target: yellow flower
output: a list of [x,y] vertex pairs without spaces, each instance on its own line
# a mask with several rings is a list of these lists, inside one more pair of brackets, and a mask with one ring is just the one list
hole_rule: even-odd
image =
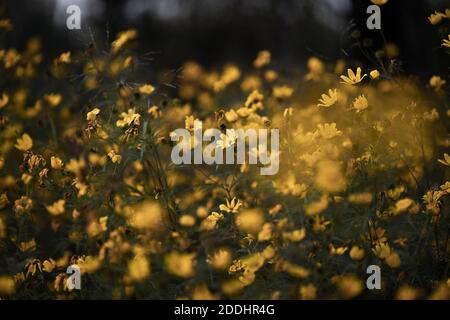
[[5,93],[3,93],[0,100],[0,109],[4,108],[8,103],[9,101],[9,96]]
[[348,200],[350,203],[362,205],[365,204],[370,204],[372,201],[373,197],[372,193],[368,192],[363,192],[359,193],[353,193],[348,196]]
[[318,201],[314,201],[308,204],[306,207],[305,211],[306,215],[311,216],[317,215],[327,209],[329,204],[328,198],[326,195],[322,195],[320,199]]
[[34,238],[28,241],[20,242],[18,246],[19,248],[22,252],[31,251],[35,251],[36,249],[36,243]]
[[305,228],[301,228],[290,232],[283,232],[282,237],[283,235],[283,239],[286,239],[293,242],[297,242],[303,240],[306,236],[306,232]]
[[8,19],[1,19],[0,22],[0,29],[4,29],[9,31],[13,30],[13,26],[10,20]]
[[51,167],[56,170],[61,170],[63,166],[63,161],[58,157],[52,156],[51,159]]
[[337,101],[338,98],[337,93],[337,89],[331,90],[333,89],[329,89],[328,94],[329,95],[323,94],[321,95],[321,99],[319,99],[320,104],[318,104],[318,106],[329,107],[333,106]]
[[317,289],[315,285],[313,284],[310,284],[306,285],[301,285],[299,289],[300,299],[305,300],[312,300],[317,298]]
[[226,201],[226,205],[224,204],[220,204],[219,209],[226,212],[231,213],[237,213],[242,204],[242,202],[238,199],[235,198],[237,197],[233,197],[233,198],[230,202],[227,198]]
[[114,164],[115,163],[121,163],[122,157],[121,155],[117,154],[116,154],[114,150],[111,150],[108,154],[108,156]]
[[0,296],[4,296],[13,294],[15,291],[15,283],[13,279],[13,278],[5,276],[0,276]]
[[345,246],[341,247],[334,247],[334,245],[332,244],[329,245],[330,253],[332,255],[336,255],[340,256],[344,254],[348,249],[349,248]]
[[100,109],[96,108],[94,108],[94,109],[87,113],[87,115],[86,119],[89,121],[95,121],[97,116],[100,112]]
[[66,51],[68,52],[61,53],[59,57],[57,58],[57,62],[62,63],[67,63],[65,64],[71,63],[71,53],[70,51]]
[[188,278],[194,275],[195,260],[196,254],[194,253],[180,253],[176,251],[173,251],[165,255],[164,260],[166,267],[170,273],[182,278]]
[[346,275],[344,276],[338,276],[336,281],[337,283],[337,287],[340,294],[346,299],[350,299],[355,297],[359,295],[362,291],[364,287],[362,282],[357,276],[353,275]]
[[278,75],[276,71],[272,70],[269,70],[265,72],[264,77],[266,81],[270,82],[274,82],[278,77]]
[[369,74],[371,78],[371,79],[376,80],[380,77],[380,73],[379,71],[375,69],[376,70],[372,70]]
[[238,115],[234,109],[231,109],[227,112],[225,112],[225,118],[228,122],[233,123],[237,121],[239,116]]
[[31,137],[27,134],[26,133],[22,135],[22,137],[17,139],[16,142],[15,146],[18,150],[23,151],[27,151],[31,149],[33,145],[33,141]]
[[114,54],[121,50],[122,47],[130,40],[132,40],[136,38],[138,34],[136,30],[132,29],[128,29],[130,30],[123,31],[118,34],[118,36],[115,41],[112,42],[111,47],[111,52]]
[[343,80],[342,83],[350,85],[354,85],[359,83],[368,75],[364,74],[361,78],[361,75],[362,69],[359,67],[358,66],[356,74],[350,69],[347,70],[348,76],[343,75],[342,74],[340,78]]
[[52,215],[56,216],[61,214],[64,213],[65,209],[65,202],[64,198],[53,203],[52,205],[46,206],[47,211]]
[[14,210],[17,214],[21,214],[25,212],[30,210],[33,206],[33,201],[29,198],[25,196],[21,196],[21,198],[14,201]]
[[151,115],[153,119],[157,119],[162,116],[162,112],[160,108],[158,106],[154,105],[155,106],[151,106],[148,110],[147,113]]
[[441,19],[447,17],[443,14],[439,12],[435,11],[435,12],[431,14],[428,18],[428,19],[432,25],[440,24],[439,23],[443,20]]
[[389,1],[387,0],[371,0],[371,2],[377,5],[383,5],[387,3]]
[[257,57],[254,61],[253,64],[255,68],[261,68],[261,67],[269,64],[271,59],[271,53],[267,50],[263,50],[258,53]]
[[220,136],[220,140],[219,140],[216,142],[218,147],[219,146],[221,149],[225,149],[234,145],[237,139],[237,135],[234,129],[227,129],[226,134],[221,133]]
[[150,95],[155,89],[152,85],[148,84],[144,84],[139,87],[139,89],[138,89],[140,94]]
[[2,193],[0,196],[0,209],[3,209],[9,202],[8,197],[7,199],[7,195],[6,193]]
[[61,103],[62,97],[60,94],[52,93],[44,95],[44,98],[50,106],[55,107],[59,105]]
[[323,124],[318,124],[318,132],[322,138],[327,139],[331,139],[335,137],[343,135],[342,134],[342,132],[336,128],[336,123],[327,123]]
[[120,116],[122,119],[117,120],[116,123],[117,127],[123,127],[132,125],[139,125],[140,123],[140,114],[136,113],[135,114],[135,110],[130,108],[127,112],[128,113],[122,112]]
[[350,251],[349,254],[350,258],[354,260],[361,260],[364,258],[365,254],[364,249],[361,248],[357,246],[353,246]]
[[232,259],[232,253],[229,249],[225,248],[222,248],[215,250],[212,254],[208,255],[206,262],[212,267],[217,270],[225,270],[231,265]]
[[323,191],[333,193],[344,191],[346,187],[346,181],[341,171],[341,165],[337,161],[326,160],[322,161],[318,164],[318,171],[315,179],[315,183],[318,188]]
[[385,263],[390,267],[392,268],[396,268],[400,266],[401,262],[400,256],[395,252],[391,252],[391,254],[385,259]]
[[288,98],[292,96],[294,89],[288,86],[277,86],[273,88],[273,93],[274,97],[279,99]]
[[203,230],[212,230],[217,226],[217,222],[223,219],[224,218],[223,214],[217,213],[218,212],[213,212],[209,215],[202,221],[200,229]]
[[444,159],[438,159],[438,162],[446,166],[450,166],[450,156],[446,153],[444,153]]
[[448,36],[448,41],[447,39],[443,39],[442,41],[442,43],[443,41],[442,46],[450,48],[450,33]]
[[420,290],[408,285],[402,285],[397,291],[395,295],[395,299],[398,300],[413,300],[417,299],[420,295]]
[[238,228],[245,233],[250,234],[257,234],[261,229],[264,223],[264,216],[262,212],[258,209],[248,209],[243,211],[236,216],[235,222]]
[[294,109],[292,107],[288,107],[287,109],[286,107],[283,113],[283,116],[284,118],[289,117],[291,117],[293,114]]
[[249,115],[253,112],[251,110],[245,107],[242,107],[237,110],[237,112],[238,116],[242,118],[246,118],[250,116]]
[[368,101],[367,99],[363,94],[355,99],[353,103],[354,109],[356,109],[356,112],[359,112],[367,108],[368,108]]
[[124,209],[124,213],[130,225],[135,228],[141,230],[160,230],[164,229],[165,214],[158,202],[151,201],[149,200],[135,206],[131,207],[127,207]]
[[179,224],[182,226],[186,227],[190,227],[194,226],[196,221],[194,216],[193,216],[189,214],[185,214],[181,216],[180,216],[179,220]]
[[440,214],[441,208],[441,199],[445,194],[445,192],[440,190],[438,191],[429,190],[423,197],[423,199],[426,205],[426,209],[433,215],[437,216]]
[[438,91],[441,90],[442,86],[446,84],[446,81],[441,78],[441,77],[433,75],[430,79],[429,83],[431,87]]
[[305,80],[311,80],[318,81],[323,73],[325,68],[324,64],[319,58],[315,57],[310,57],[307,62],[307,66],[309,70],[308,74],[306,75],[305,76]]
[[128,277],[133,281],[141,281],[147,278],[150,274],[150,264],[148,260],[145,256],[135,256],[128,264]]
[[43,266],[43,270],[48,273],[52,272],[56,266],[56,262],[51,258],[49,260],[45,260],[42,265]]
[[261,94],[258,90],[254,90],[248,97],[245,103],[246,108],[247,107],[251,107],[255,109],[261,109],[262,107],[262,101],[264,98],[263,94]]
[[408,210],[414,203],[414,202],[412,199],[408,198],[403,198],[405,199],[398,200],[395,205],[394,210],[394,214],[399,214],[404,212]]

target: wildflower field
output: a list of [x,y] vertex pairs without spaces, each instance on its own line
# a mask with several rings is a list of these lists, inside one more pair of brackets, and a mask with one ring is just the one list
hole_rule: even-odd
[[[255,52],[255,60],[209,68],[200,61],[187,61],[182,67],[151,82],[145,74],[145,54],[139,51],[140,30],[130,29],[118,33],[110,43],[92,43],[84,49],[44,55],[41,40],[32,37],[21,51],[0,40],[0,299],[440,299],[450,299],[449,257],[450,203],[449,70],[444,69],[425,83],[414,76],[395,71],[389,63],[397,54],[395,43],[389,43],[368,53],[374,64],[358,65],[352,59],[327,62],[311,55],[302,72],[295,69],[279,71],[277,57],[266,50]],[[202,121],[204,129],[216,128],[224,132],[220,141],[224,147],[235,148],[234,140],[227,135],[225,129],[280,129],[279,171],[274,175],[260,175],[261,164],[175,165],[171,159],[173,131],[181,127],[193,131],[196,119]],[[450,10],[423,15],[443,37],[436,49],[450,52]],[[381,271],[381,290],[369,290],[366,286],[367,266],[378,265]],[[66,269],[73,264],[81,268],[81,290],[68,289]],[[15,27],[7,17],[0,18],[0,35],[14,32]],[[190,149],[202,141],[188,140]]]

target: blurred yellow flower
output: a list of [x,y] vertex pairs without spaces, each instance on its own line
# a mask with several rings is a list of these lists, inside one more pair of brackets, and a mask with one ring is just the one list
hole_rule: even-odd
[[342,132],[336,128],[336,123],[327,123],[323,124],[318,124],[318,132],[322,138],[327,139],[331,139],[342,135]]
[[351,259],[356,260],[358,261],[363,259],[365,255],[365,250],[357,246],[353,246],[350,251],[349,253],[349,257],[350,255]]
[[372,70],[369,74],[371,78],[371,79],[376,80],[380,77],[380,73],[379,71],[375,69],[376,70]]
[[13,294],[15,291],[15,283],[13,279],[13,278],[6,276],[0,276],[0,296],[5,296]]
[[446,84],[446,81],[441,78],[441,77],[434,75],[430,78],[429,83],[432,88],[433,88],[438,91],[441,90],[442,86]]
[[315,183],[317,187],[321,190],[325,192],[336,193],[345,190],[346,186],[346,181],[343,175],[341,170],[341,166],[338,162],[334,161],[325,160],[320,162],[317,167],[318,167],[318,171],[315,179]]
[[255,109],[262,109],[262,102],[264,98],[264,95],[259,92],[258,90],[254,90],[248,97],[245,103],[245,106],[249,108],[250,107],[254,108]]
[[442,43],[443,41],[442,46],[450,48],[450,33],[448,36],[448,39],[444,39],[443,38]]
[[217,270],[226,270],[230,265],[232,261],[232,253],[229,249],[225,248],[219,248],[212,253],[208,255],[207,259],[207,263],[212,267]]
[[107,154],[110,159],[111,159],[112,163],[118,163],[120,164],[122,160],[122,156],[118,154],[116,154],[114,150],[112,150]]
[[123,31],[119,33],[115,41],[112,42],[111,47],[111,51],[114,55],[115,54],[122,49],[122,48],[127,42],[136,38],[138,34],[136,30],[132,29],[128,29],[130,30]]
[[61,53],[59,57],[57,58],[57,62],[62,63],[67,63],[65,64],[71,63],[71,53],[70,51],[66,51],[68,52]]
[[97,116],[100,112],[100,109],[96,108],[94,108],[94,109],[88,112],[86,118],[89,121],[95,121]]
[[307,285],[302,285],[299,287],[299,291],[300,299],[305,300],[313,300],[317,298],[317,289],[315,285],[311,283]]
[[50,93],[45,95],[44,94],[44,98],[51,107],[55,107],[59,105],[60,104],[62,100],[62,96],[59,94],[54,93]]
[[345,246],[339,247],[334,247],[334,245],[332,244],[329,245],[330,253],[332,255],[336,255],[340,256],[344,254],[348,249],[349,248]]
[[275,98],[282,99],[291,97],[294,91],[292,87],[286,86],[276,86],[274,87],[273,88],[273,94]]
[[338,290],[342,297],[346,299],[351,299],[357,296],[362,292],[364,287],[362,282],[357,276],[353,275],[347,275],[343,276],[338,276],[336,282]]
[[52,156],[51,159],[51,167],[56,170],[61,170],[63,166],[63,162],[60,158],[56,156]]
[[231,109],[227,112],[225,112],[225,117],[228,122],[233,123],[237,121],[239,116],[238,115],[234,109]]
[[194,226],[196,221],[194,216],[187,214],[185,214],[181,216],[180,215],[179,222],[181,226],[190,227]]
[[256,234],[260,231],[264,223],[264,217],[262,211],[258,209],[247,209],[244,210],[236,216],[235,222],[238,228],[245,233]]
[[261,67],[269,64],[271,59],[271,55],[270,51],[266,50],[263,50],[258,53],[257,57],[254,61],[253,64],[255,68],[261,68]]
[[19,150],[24,152],[27,151],[31,149],[33,145],[33,141],[31,137],[27,134],[26,133],[22,135],[20,139],[19,137],[16,141],[15,147]]
[[182,278],[188,278],[194,275],[195,260],[196,254],[194,253],[180,253],[176,251],[173,251],[165,255],[164,260],[166,267],[170,273]]
[[213,212],[209,215],[202,221],[201,226],[201,230],[212,230],[217,227],[217,222],[223,219],[224,218],[223,214],[217,213],[218,212]]
[[150,274],[150,264],[148,260],[145,256],[137,256],[135,257],[129,261],[128,266],[128,274],[127,274],[132,281],[141,281],[147,278]]
[[51,258],[49,260],[45,260],[42,265],[43,266],[43,270],[48,273],[52,272],[55,269],[56,265],[55,261]]
[[363,95],[361,95],[354,100],[353,105],[353,106],[357,113],[368,108],[368,102],[367,98]]
[[4,108],[8,103],[9,101],[9,96],[5,93],[3,93],[0,99],[0,109]]
[[152,85],[148,84],[144,84],[140,86],[139,86],[138,90],[140,94],[150,95],[155,89]]
[[436,11],[435,12],[431,14],[428,18],[429,22],[433,25],[439,24],[445,16],[444,14]]
[[389,1],[387,0],[371,0],[371,2],[377,5],[383,5],[387,3]]
[[51,205],[46,206],[47,211],[52,215],[56,216],[59,215],[63,214],[65,210],[65,201],[66,200],[62,199],[55,202]]
[[322,93],[321,99],[319,99],[320,104],[318,104],[318,106],[329,107],[333,106],[337,101],[338,97],[337,93],[337,89],[329,89],[328,94],[329,95],[323,94]]

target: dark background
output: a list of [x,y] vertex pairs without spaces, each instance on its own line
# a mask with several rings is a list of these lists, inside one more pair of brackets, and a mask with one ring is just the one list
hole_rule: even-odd
[[[361,34],[360,42],[367,38],[372,39],[374,52],[382,44],[380,31],[371,31],[366,28],[366,8],[373,3],[368,0],[118,0],[114,1],[100,0],[0,0],[2,12],[11,18],[15,28],[7,40],[19,48],[23,48],[27,39],[33,36],[40,36],[48,54],[53,56],[60,52],[88,45],[93,39],[97,42],[106,43],[109,34],[110,42],[119,31],[132,27],[139,29],[140,52],[152,52],[152,67],[177,68],[188,59],[196,59],[207,65],[217,65],[230,61],[250,65],[258,50],[269,49],[278,65],[285,68],[303,68],[308,56],[315,55],[327,61],[334,61],[339,58],[364,63],[370,67],[371,63],[351,45],[355,40],[349,34],[358,29]],[[450,5],[450,0],[391,0],[382,7],[382,26],[386,39],[399,45],[402,65],[405,72],[418,75],[424,79],[448,69],[449,60],[441,46],[442,34],[438,33],[439,27],[429,24],[427,17],[436,10],[442,10]],[[66,7],[71,4],[78,4],[82,11],[82,31],[71,31],[66,28]]]

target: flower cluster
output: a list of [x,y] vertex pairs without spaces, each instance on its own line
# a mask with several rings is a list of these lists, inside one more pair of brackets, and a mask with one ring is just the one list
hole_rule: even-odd
[[[305,75],[284,74],[276,68],[276,57],[263,50],[243,68],[231,63],[219,69],[208,69],[190,60],[170,80],[143,79],[137,70],[141,57],[129,48],[138,38],[138,30],[121,31],[107,49],[91,46],[84,51],[59,53],[50,59],[43,56],[40,39],[32,38],[22,52],[1,45],[0,54],[1,85],[0,98],[0,297],[15,299],[93,299],[168,298],[210,299],[227,298],[255,299],[378,298],[413,299],[420,298],[449,299],[450,171],[447,81],[435,74],[427,87],[407,75],[391,74],[386,66],[390,54],[371,67],[347,65],[345,61],[326,63],[314,56],[307,61]],[[276,176],[261,176],[257,164],[194,165],[176,166],[171,161],[171,134],[177,127],[192,130],[199,119],[204,129],[215,128],[223,131],[218,144],[223,149],[236,147],[234,132],[225,129],[280,129],[280,170]],[[366,290],[367,266],[380,265],[383,290]],[[82,291],[68,289],[66,268],[75,263],[81,268]],[[448,11],[430,15],[431,24],[442,23],[449,15]],[[194,139],[187,141],[191,149],[201,142]],[[13,26],[2,19],[0,26]],[[450,47],[445,38],[442,45]]]

